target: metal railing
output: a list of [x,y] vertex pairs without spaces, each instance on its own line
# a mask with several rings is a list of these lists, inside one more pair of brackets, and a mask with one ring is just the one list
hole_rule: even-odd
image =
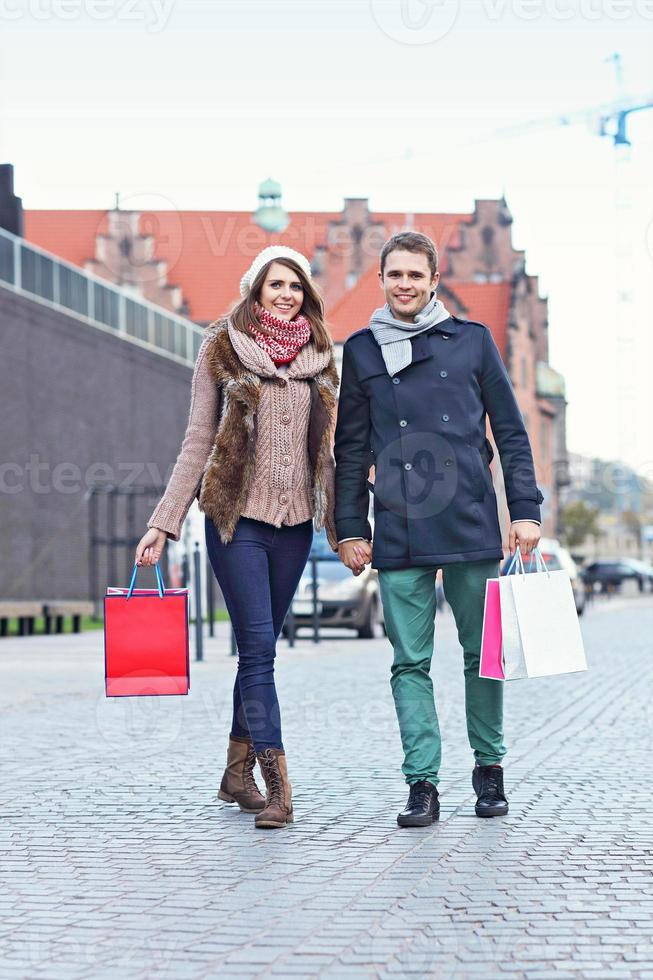
[[195,362],[204,333],[200,326],[120,287],[98,277],[0,228],[0,285],[20,293],[105,331],[191,367]]

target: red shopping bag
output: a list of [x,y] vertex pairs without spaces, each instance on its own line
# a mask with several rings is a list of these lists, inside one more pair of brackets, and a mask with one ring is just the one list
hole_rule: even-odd
[[106,697],[128,696],[185,695],[190,689],[189,664],[188,589],[165,589],[159,566],[155,566],[157,578],[157,589],[134,589],[138,566],[135,564],[129,589],[108,588],[104,600],[105,673]]

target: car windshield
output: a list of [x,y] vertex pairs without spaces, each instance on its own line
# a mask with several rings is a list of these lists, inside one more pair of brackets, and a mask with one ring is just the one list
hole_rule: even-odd
[[[327,539],[326,532],[322,530],[314,535],[310,557],[317,559],[317,575],[320,580],[335,581],[343,580],[351,576],[351,571],[339,560],[337,555],[332,551]],[[312,575],[312,563],[309,559],[302,575],[302,580],[311,579]]]
[[326,556],[336,558],[337,556],[331,549],[326,535],[326,531],[324,529],[314,534],[311,550],[311,555],[318,557]]
[[[339,561],[320,561],[318,557],[317,566],[317,576],[320,581],[339,581],[352,577],[352,572],[343,564]],[[301,577],[302,581],[310,581],[312,576],[312,563],[309,561]]]

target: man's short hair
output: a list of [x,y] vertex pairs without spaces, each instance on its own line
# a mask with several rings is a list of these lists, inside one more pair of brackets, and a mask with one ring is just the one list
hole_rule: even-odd
[[417,232],[405,231],[392,236],[383,246],[380,255],[380,270],[383,277],[387,257],[392,251],[403,250],[415,253],[426,254],[432,277],[438,270],[438,255],[436,247],[432,239],[425,235]]

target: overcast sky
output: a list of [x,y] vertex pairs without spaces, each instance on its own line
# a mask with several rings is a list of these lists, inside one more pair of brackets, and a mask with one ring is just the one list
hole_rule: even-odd
[[[340,210],[344,196],[368,196],[373,210],[471,211],[475,198],[505,196],[514,216],[514,244],[526,250],[529,272],[538,275],[550,309],[551,362],[568,380],[570,449],[607,458],[621,457],[653,477],[653,109],[633,114],[627,123],[632,146],[618,165],[612,142],[584,120],[563,127],[556,120],[612,101],[620,94],[635,98],[653,95],[653,0],[369,0],[282,2],[239,0],[0,0],[0,159],[15,164],[16,189],[26,208],[108,208],[119,190],[125,208],[255,209],[257,184],[268,175],[281,181],[287,209]],[[618,316],[617,288],[631,292],[626,315]],[[617,50],[623,58],[622,90],[609,56]]]

